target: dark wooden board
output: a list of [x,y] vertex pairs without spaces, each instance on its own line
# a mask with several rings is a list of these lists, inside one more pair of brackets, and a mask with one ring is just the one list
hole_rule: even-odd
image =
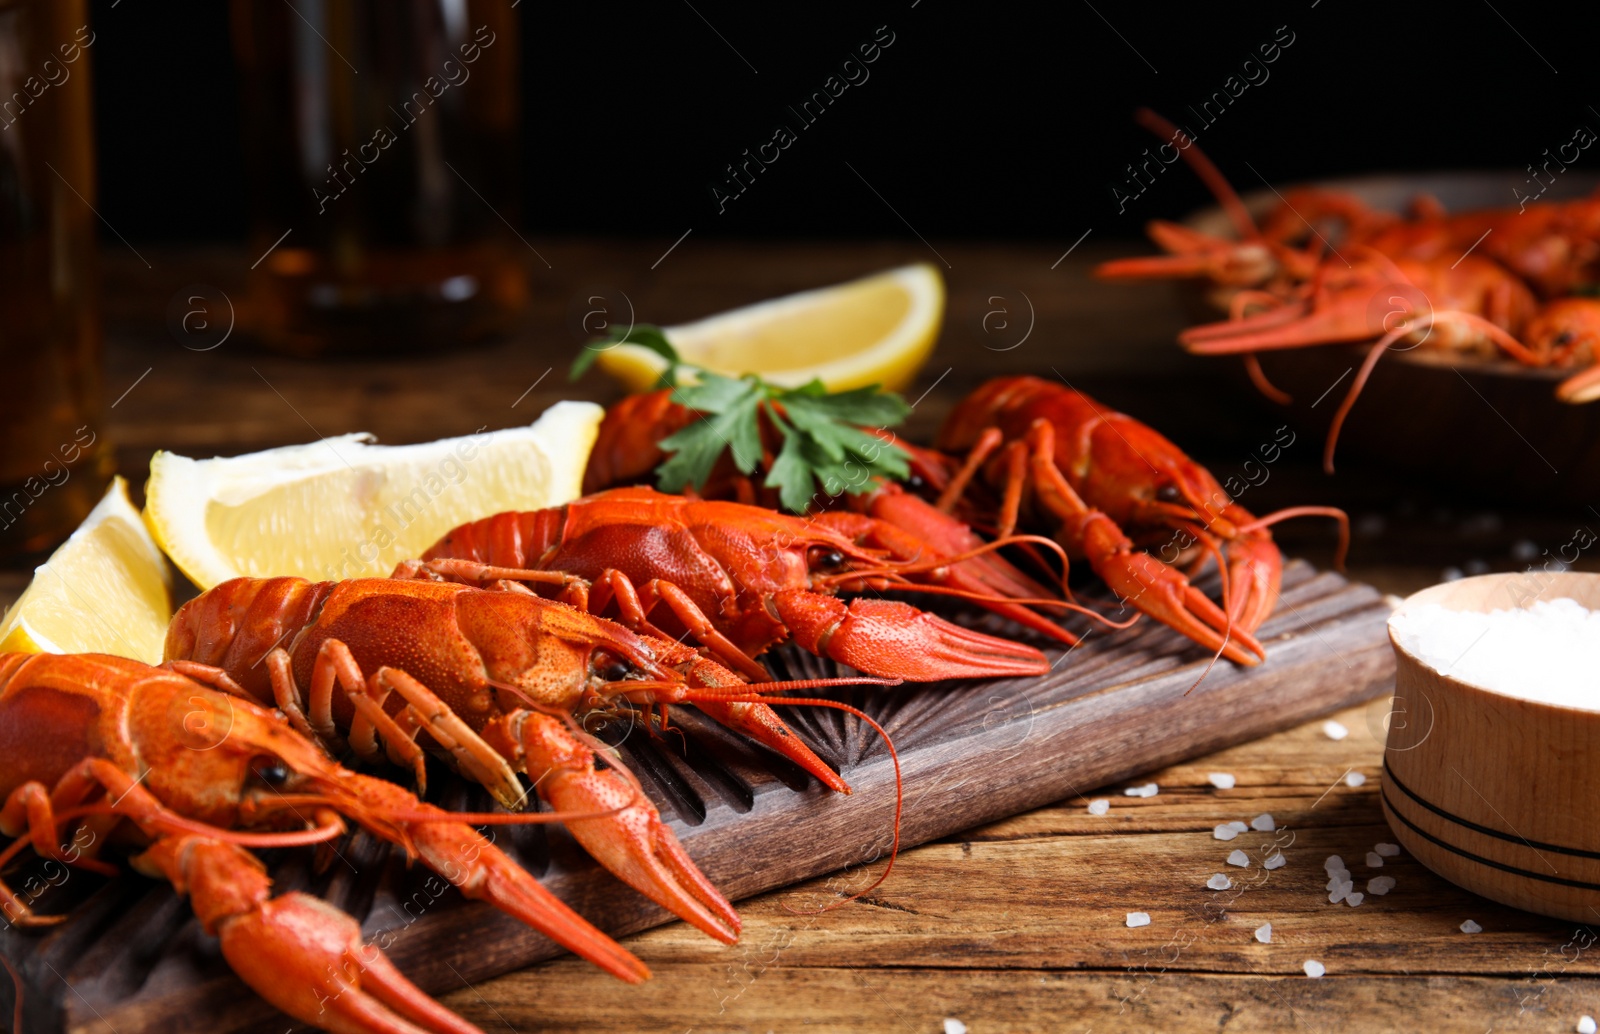
[[[1267,663],[1246,670],[1222,662],[1191,692],[1209,657],[1167,629],[1146,620],[1121,633],[1093,632],[1042,678],[846,691],[842,696],[882,722],[900,751],[906,789],[901,846],[908,847],[1299,723],[1379,694],[1392,683],[1393,660],[1384,629],[1389,610],[1375,590],[1295,561],[1286,568],[1282,603],[1259,635],[1270,651]],[[700,867],[734,900],[824,873],[840,873],[827,885],[842,895],[863,888],[878,874],[889,845],[894,801],[892,765],[880,741],[859,721],[832,711],[797,710],[790,721],[826,760],[837,765],[856,790],[848,797],[828,793],[798,771],[679,708],[673,718],[683,733],[654,737],[634,728],[622,739],[624,755]],[[137,1033],[177,1029],[280,1032],[293,1025],[238,983],[180,900],[164,885],[130,876],[106,882],[76,872],[38,906],[72,908],[69,921],[44,933],[4,932],[0,948],[22,973],[27,1029]],[[558,954],[555,945],[491,908],[463,901],[425,869],[410,869],[387,847],[360,833],[344,842],[328,870],[312,872],[309,851],[280,851],[268,856],[280,889],[307,888],[357,916],[409,976],[428,991],[459,987]],[[620,935],[658,925],[670,916],[596,868],[558,827],[506,827],[496,841],[597,926]],[[796,675],[833,673],[828,663],[786,651],[774,663]],[[446,806],[483,807],[482,792],[457,783],[441,791]],[[0,980],[0,1010],[9,1018],[11,990]]]

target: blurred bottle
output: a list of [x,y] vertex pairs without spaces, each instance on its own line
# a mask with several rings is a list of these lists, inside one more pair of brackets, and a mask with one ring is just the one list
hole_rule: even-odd
[[233,35],[242,77],[246,155],[252,179],[250,253],[263,256],[251,273],[247,325],[267,347],[299,355],[443,347],[509,330],[526,302],[530,250],[512,228],[518,222],[518,34],[515,14],[507,0],[232,0]]
[[95,254],[94,173],[89,65],[94,35],[88,24],[87,0],[0,0],[0,360],[5,396],[0,405],[0,560],[15,562],[53,547],[77,526],[103,493],[112,471],[112,454],[101,427],[101,363]]

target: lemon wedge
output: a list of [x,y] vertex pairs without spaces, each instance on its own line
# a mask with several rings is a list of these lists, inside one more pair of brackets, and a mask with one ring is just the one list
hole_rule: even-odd
[[119,655],[153,664],[161,662],[166,627],[172,616],[170,570],[129,498],[127,482],[119,476],[77,530],[35,571],[34,578],[0,624],[0,651],[68,653],[97,652]]
[[[851,282],[772,299],[662,331],[686,362],[725,375],[757,374],[776,387],[797,387],[817,378],[831,391],[842,391],[878,383],[891,392],[908,387],[934,346],[943,318],[945,291],[940,273],[930,264],[912,264]],[[665,368],[665,359],[638,345],[624,344],[607,348],[597,360],[600,366],[634,392],[650,391]]]
[[158,451],[151,462],[145,519],[156,541],[195,584],[204,589],[234,577],[295,575],[317,580],[388,576],[398,561],[416,556],[456,525],[507,510],[531,510],[562,504],[580,494],[584,468],[604,411],[589,402],[559,402],[529,426],[405,446],[375,446],[370,435],[354,434],[229,458],[200,460]]

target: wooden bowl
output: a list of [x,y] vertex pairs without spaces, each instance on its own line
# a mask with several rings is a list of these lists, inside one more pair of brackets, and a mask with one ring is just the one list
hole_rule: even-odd
[[[1553,389],[1574,371],[1531,369],[1512,362],[1462,359],[1417,349],[1389,353],[1378,365],[1343,429],[1336,460],[1358,458],[1494,502],[1524,503],[1530,498],[1585,504],[1593,501],[1593,486],[1600,482],[1600,403],[1573,406],[1556,400]],[[1259,394],[1244,375],[1242,365],[1232,360],[1238,387],[1308,436],[1320,450],[1328,425],[1366,351],[1365,346],[1327,346],[1261,354],[1262,365],[1272,382],[1294,398],[1289,406],[1278,406]],[[1399,211],[1416,194],[1429,193],[1452,211],[1516,206],[1514,188],[1530,193],[1525,170],[1370,175],[1307,185],[1352,193],[1374,207]],[[1600,186],[1600,175],[1580,168],[1558,178],[1540,200],[1566,200],[1585,196]],[[1231,225],[1220,209],[1208,208],[1185,221],[1202,232],[1233,236]],[[1222,316],[1198,288],[1191,294],[1189,315],[1194,322],[1209,322]],[[1259,216],[1280,202],[1278,193],[1264,189],[1244,196],[1245,205]]]
[[[1473,893],[1528,911],[1575,921],[1594,922],[1600,915],[1600,765],[1600,712],[1526,700],[1483,689],[1435,671],[1401,647],[1390,631],[1397,661],[1395,702],[1389,725],[1381,799],[1384,813],[1401,845],[1431,870]],[[1572,598],[1589,609],[1600,609],[1600,574],[1531,572],[1487,575],[1437,585],[1408,597],[1396,613],[1431,602],[1453,610],[1486,611],[1530,606],[1534,599]]]

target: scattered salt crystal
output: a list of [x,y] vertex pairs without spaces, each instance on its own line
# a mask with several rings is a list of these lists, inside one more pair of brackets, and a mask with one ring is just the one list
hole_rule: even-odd
[[1352,879],[1351,881],[1349,871],[1341,870],[1331,874],[1329,881],[1325,886],[1327,890],[1333,891],[1342,886],[1347,889],[1354,886]]
[[1448,566],[1441,571],[1441,581],[1448,582],[1458,580],[1464,577],[1464,573],[1459,567],[1453,566]]
[[1390,627],[1399,646],[1434,670],[1484,689],[1524,699],[1600,711],[1600,611],[1590,611],[1573,599],[1536,600],[1529,607],[1486,612],[1448,610],[1435,604],[1404,608],[1390,618]]
[[1575,1029],[1580,1034],[1596,1034],[1597,1030],[1596,1020],[1587,1014],[1580,1017]]
[[1341,723],[1330,719],[1323,724],[1323,732],[1329,738],[1336,741],[1344,739],[1348,734],[1350,730]]
[[1324,965],[1318,961],[1309,959],[1304,962],[1303,968],[1307,976],[1314,979],[1322,977],[1326,971]]
[[1256,940],[1260,943],[1271,943],[1272,935],[1272,924],[1268,922],[1257,928],[1254,934]]
[[1263,813],[1251,820],[1250,827],[1257,831],[1275,831],[1276,827],[1274,817],[1269,813]]
[[968,1029],[964,1022],[953,1018],[945,1018],[943,1025],[944,1034],[968,1034]]
[[1355,907],[1360,905],[1364,899],[1364,893],[1351,890],[1345,896],[1345,903],[1351,907]]
[[1480,558],[1471,558],[1463,566],[1464,573],[1469,576],[1474,576],[1484,574],[1489,572],[1490,566],[1487,562]]
[[1250,859],[1248,854],[1242,850],[1235,849],[1228,855],[1226,860],[1227,864],[1239,867],[1248,867],[1250,863]]
[[1276,852],[1264,862],[1264,868],[1270,870],[1274,870],[1281,867],[1286,864],[1287,860],[1285,856],[1280,852]]
[[1518,539],[1511,544],[1510,555],[1512,559],[1520,563],[1528,563],[1540,555],[1540,550],[1537,544],[1527,539]]
[[1383,857],[1375,852],[1368,852],[1366,856],[1366,865],[1370,868],[1375,868],[1382,867],[1384,863]]
[[1215,773],[1209,773],[1207,778],[1211,785],[1219,789],[1230,789],[1235,788],[1236,782],[1235,776],[1229,773],[1213,772]]
[[1240,834],[1248,831],[1250,827],[1244,822],[1237,820],[1233,820],[1227,824]]
[[1158,784],[1152,782],[1139,786],[1126,788],[1124,792],[1125,796],[1146,798],[1156,796],[1159,790]]
[[1385,842],[1376,844],[1373,850],[1379,855],[1383,857],[1393,857],[1399,855],[1400,851],[1399,846],[1394,844]]
[[1482,931],[1483,927],[1474,920],[1468,919],[1461,924],[1459,928],[1463,933],[1474,934]]
[[1327,858],[1324,863],[1324,869],[1330,873],[1336,870],[1345,868],[1342,857],[1337,855],[1332,855]]
[[1383,896],[1393,889],[1396,884],[1395,878],[1388,876],[1378,876],[1369,880],[1366,885],[1367,893],[1379,896]]
[[1136,928],[1146,926],[1150,924],[1151,918],[1148,913],[1142,912],[1130,912],[1126,914],[1126,924],[1128,928]]
[[1351,890],[1351,884],[1341,883],[1334,887],[1329,895],[1328,900],[1330,904],[1337,903],[1343,900]]
[[1087,809],[1088,813],[1092,815],[1104,815],[1108,813],[1110,806],[1109,800],[1105,799],[1096,799],[1089,802]]
[[1345,777],[1345,782],[1348,787],[1361,787],[1366,781],[1366,777],[1363,773],[1351,771]]
[[1226,890],[1232,888],[1232,881],[1224,874],[1220,873],[1216,873],[1209,878],[1206,884],[1207,888],[1217,891]]
[[1222,841],[1229,841],[1236,838],[1240,833],[1230,824],[1218,824],[1213,831],[1214,839]]

